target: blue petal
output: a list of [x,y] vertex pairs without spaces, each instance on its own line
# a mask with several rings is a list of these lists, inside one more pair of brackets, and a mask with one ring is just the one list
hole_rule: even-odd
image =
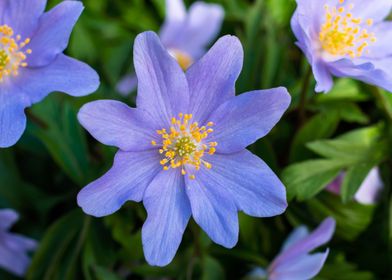
[[149,114],[139,109],[130,108],[122,102],[110,100],[100,100],[85,104],[80,110],[78,114],[78,120],[89,132],[92,136],[105,145],[115,146],[124,151],[141,151],[154,148],[150,141],[154,140],[157,142],[160,140],[156,131],[158,128],[151,126],[150,122],[151,118]]
[[135,68],[138,80],[138,86],[137,107],[149,112],[155,122],[159,124],[163,129],[170,125],[171,118],[176,116],[180,113],[188,113],[189,93],[187,82],[184,73],[177,62],[169,54],[162,45],[157,35],[152,32],[145,32],[138,35],[135,40],[134,51],[134,60]]
[[23,133],[25,129],[26,125],[26,117],[24,111],[24,109],[30,105],[29,99],[19,92],[17,88],[9,84],[7,85],[3,85],[0,89],[0,148],[9,147],[13,145],[19,140]]
[[158,152],[154,150],[153,151],[135,152],[125,152],[119,151],[116,155],[113,167],[103,176],[97,180],[91,183],[80,191],[77,198],[79,207],[82,207],[84,212],[90,215],[98,217],[109,215],[117,211],[127,200],[137,201],[141,201],[145,190],[152,180],[161,169],[159,162],[160,158]]
[[[186,189],[191,205],[193,218],[196,222],[209,236],[214,242],[228,248],[234,247],[238,240],[239,227],[238,222],[237,208],[230,192],[230,191],[223,188],[217,177],[203,166],[196,174],[196,178],[192,180],[186,175]],[[193,170],[187,170],[189,174]]]
[[148,187],[143,198],[143,202],[148,214],[147,219],[143,226],[142,231],[143,246],[146,259],[150,265],[164,266],[170,263],[175,255],[181,242],[184,231],[191,215],[191,208],[185,190],[185,185],[183,176],[178,169],[170,169],[167,171],[161,171],[154,179]]
[[23,38],[25,39],[31,36],[37,27],[38,25],[39,17],[43,14],[46,4],[46,0],[2,0],[2,5],[0,5],[0,11],[4,11],[3,19],[2,24],[6,24],[13,28],[15,34],[19,34]]
[[282,247],[281,252],[285,251],[302,240],[309,235],[309,232],[306,226],[299,226],[301,227],[297,227],[288,237],[284,243]]
[[379,59],[366,59],[368,58],[351,60],[349,59],[342,59],[329,64],[333,74],[339,77],[351,77],[369,84],[375,85],[383,88],[392,93],[392,56]]
[[[274,127],[288,107],[290,103],[291,98],[286,89],[281,87],[273,89],[256,91],[246,93],[231,99],[224,103],[215,110],[208,119],[215,124],[214,131],[211,135],[211,141],[218,141],[217,151],[221,153],[231,153],[240,151],[264,136]],[[199,101],[206,105],[206,101]]]
[[275,271],[279,267],[284,267],[286,263],[290,262],[296,259],[300,256],[308,253],[327,242],[331,239],[333,234],[335,230],[335,220],[331,218],[326,218],[323,222],[317,229],[310,233],[307,237],[300,240],[276,257],[270,267],[270,271]]
[[20,69],[20,74],[14,82],[15,84],[19,84],[19,88],[29,97],[32,103],[35,103],[40,101],[50,93],[56,91],[64,92],[73,96],[83,96],[96,91],[99,85],[99,78],[96,72],[91,67],[86,64],[64,55],[60,54],[52,63],[45,67],[39,68],[26,68]]
[[234,96],[234,91],[235,83],[242,69],[243,57],[243,50],[240,41],[235,36],[224,36],[210,49],[208,53],[197,62],[190,67],[186,74],[188,80],[191,97],[190,108],[190,113],[194,114],[194,119],[200,123],[206,122],[209,115],[222,103]]
[[0,212],[0,230],[6,230],[10,228],[19,218],[19,217],[18,213],[13,210],[9,209],[1,209]]
[[30,263],[30,259],[27,252],[35,249],[37,244],[34,240],[17,235],[10,234],[6,233],[2,233],[0,247],[0,266],[6,270],[18,276],[23,276],[25,273]]
[[279,179],[263,161],[245,149],[244,151],[234,154],[225,155],[217,154],[204,158],[207,162],[211,163],[212,168],[205,171],[196,173],[196,179],[199,179],[208,189],[210,185],[214,189],[223,190],[230,195],[231,199],[235,202],[237,209],[243,211],[249,215],[259,217],[269,217],[278,215],[284,212],[287,206],[285,188]]
[[316,86],[315,91],[318,92],[328,92],[332,89],[333,85],[333,80],[332,75],[328,69],[328,68],[327,64],[320,59],[316,59],[312,64],[312,68],[315,79],[317,83]]
[[369,31],[375,34],[377,41],[368,45],[366,49],[370,52],[363,55],[366,57],[375,59],[379,58],[382,59],[388,56],[392,55],[392,50],[391,46],[392,38],[392,22],[388,21],[389,22],[381,22],[376,24],[372,27],[368,27]]
[[318,253],[310,255],[306,255],[300,256],[285,263],[280,266],[274,270],[269,272],[269,280],[304,280],[311,279],[319,273],[323,266],[328,256],[329,250],[327,250],[323,253]]
[[[38,27],[31,39],[31,43],[27,46],[32,50],[32,54],[28,56],[27,64],[31,67],[35,67],[44,66],[50,63],[58,54],[62,53],[67,46],[70,35],[75,24],[83,10],[83,4],[78,1],[65,1],[62,2],[50,11],[41,16]],[[36,2],[31,0],[27,2]]]
[[392,1],[390,0],[365,1],[363,0],[349,0],[351,1],[346,1],[345,5],[347,6],[353,4],[354,6],[351,12],[355,17],[359,17],[364,19],[368,19],[368,18],[372,19],[376,22],[382,21],[384,19],[390,14],[392,7]]
[[136,90],[137,86],[137,77],[134,75],[130,74],[125,76],[119,81],[116,87],[117,91],[123,96],[126,96],[135,90]]
[[163,44],[168,48],[180,50],[194,58],[195,60],[205,53],[205,49],[217,35],[219,32],[223,21],[224,11],[222,7],[218,5],[200,2],[195,2],[190,8],[186,18],[182,18],[178,16],[174,19],[172,15],[170,22],[169,19],[165,22],[160,34]]

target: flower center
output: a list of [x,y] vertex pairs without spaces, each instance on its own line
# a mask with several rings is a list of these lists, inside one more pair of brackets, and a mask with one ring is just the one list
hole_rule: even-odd
[[[217,142],[206,142],[205,140],[209,134],[213,132],[212,126],[215,125],[211,122],[208,122],[206,126],[199,127],[199,123],[191,121],[193,115],[180,113],[177,118],[173,116],[171,123],[170,131],[163,129],[156,131],[162,138],[162,143],[160,146],[159,153],[165,157],[160,162],[164,170],[168,170],[170,168],[181,168],[182,175],[186,175],[187,173],[184,168],[185,165],[193,166],[196,171],[199,170],[202,164],[208,169],[213,168],[211,164],[202,159],[206,152],[212,156],[216,150]],[[190,174],[189,176],[190,180],[195,178],[195,174]],[[154,146],[158,146],[157,142],[153,141],[150,143]]]
[[16,76],[19,74],[19,67],[25,67],[28,65],[25,61],[27,57],[26,54],[32,54],[31,48],[24,51],[22,50],[30,41],[29,37],[21,42],[21,35],[14,36],[14,32],[12,28],[7,25],[1,25],[0,28],[0,83],[3,82],[4,78],[11,75]]
[[185,71],[193,64],[193,60],[191,56],[186,53],[176,49],[169,49],[169,53],[172,57],[176,59],[181,68]]
[[[340,56],[344,56],[348,55],[352,58],[360,57],[366,48],[372,43],[376,42],[376,38],[374,33],[369,33],[363,26],[364,22],[362,18],[356,18],[350,11],[354,8],[353,4],[351,4],[346,7],[330,7],[325,4],[325,21],[321,28],[319,35],[319,39],[321,43],[322,48],[330,54]],[[371,26],[373,23],[373,19],[366,19],[366,26]],[[338,1],[343,4],[345,0]]]

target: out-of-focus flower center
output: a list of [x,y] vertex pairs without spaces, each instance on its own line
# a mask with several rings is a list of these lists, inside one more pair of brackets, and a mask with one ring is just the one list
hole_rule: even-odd
[[[319,35],[322,48],[330,54],[340,56],[344,56],[348,55],[352,58],[360,57],[368,46],[372,43],[376,42],[376,38],[374,33],[369,33],[364,26],[370,26],[374,23],[372,19],[366,19],[366,23],[363,18],[356,18],[351,12],[354,6],[351,4],[344,7],[331,7],[325,5],[326,14],[325,15],[325,21],[321,28]],[[343,0],[338,1],[342,4],[346,1]]]
[[28,43],[29,45],[30,39],[21,40],[21,35],[14,36],[14,32],[12,28],[7,25],[1,25],[0,28],[0,83],[3,82],[4,78],[8,76],[17,76],[19,73],[19,67],[25,67],[28,65],[25,61],[27,57],[27,54],[31,54],[31,49],[23,50]]
[[[154,146],[160,146],[159,153],[163,155],[163,158],[160,162],[164,170],[168,170],[170,168],[181,168],[182,175],[186,175],[187,173],[184,168],[185,165],[192,165],[197,172],[203,164],[208,169],[212,168],[212,165],[206,161],[202,159],[206,152],[212,156],[216,150],[217,142],[207,142],[205,141],[209,134],[213,132],[212,126],[215,125],[211,122],[208,122],[206,126],[199,127],[199,123],[190,121],[193,117],[192,114],[187,114],[179,113],[178,118],[173,117],[171,121],[171,126],[169,132],[165,129],[158,130],[157,132],[162,138],[162,143],[158,144],[155,140],[150,143]],[[189,174],[190,180],[195,178],[195,174]]]
[[176,49],[169,49],[169,53],[172,57],[176,59],[181,68],[185,71],[192,65],[194,61],[193,60],[191,56],[186,53]]

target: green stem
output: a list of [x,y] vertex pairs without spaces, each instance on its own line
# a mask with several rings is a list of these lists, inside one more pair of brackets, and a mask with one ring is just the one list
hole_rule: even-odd
[[48,124],[39,117],[33,113],[30,109],[26,109],[25,112],[27,117],[34,123],[41,128],[45,130],[49,128]]
[[299,119],[301,125],[305,122],[306,118],[306,111],[307,95],[311,77],[312,73],[312,69],[311,69],[310,65],[309,65],[306,71],[305,77],[303,81],[300,97],[299,105],[298,109]]

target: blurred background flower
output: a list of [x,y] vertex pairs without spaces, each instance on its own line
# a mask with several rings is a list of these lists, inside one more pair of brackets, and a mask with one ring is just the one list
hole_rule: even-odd
[[[220,5],[206,3],[199,1],[192,4],[187,13],[183,0],[166,0],[166,13],[165,20],[159,33],[162,43],[169,52],[177,61],[184,71],[189,67],[206,52],[206,47],[213,42],[220,30],[224,15],[224,10]],[[122,79],[117,86],[118,91],[124,95],[128,94],[137,88],[137,76],[130,74]]]
[[392,22],[384,21],[391,11],[392,5],[392,0],[383,0],[374,2],[349,0],[333,0],[322,2],[308,0],[297,0],[297,8],[292,18],[291,27],[298,41],[297,44],[309,60],[317,83],[316,92],[329,92],[333,86],[332,75],[339,77],[351,77],[373,85],[376,85],[392,92],[392,70],[390,66],[392,62],[392,50],[391,46],[392,32]]
[[0,267],[11,272],[12,273],[19,276],[23,276],[27,270],[30,263],[30,259],[28,253],[36,249],[37,245],[36,241],[26,237],[8,232],[12,226],[19,218],[18,214],[14,211],[9,209],[1,209],[0,212]]

